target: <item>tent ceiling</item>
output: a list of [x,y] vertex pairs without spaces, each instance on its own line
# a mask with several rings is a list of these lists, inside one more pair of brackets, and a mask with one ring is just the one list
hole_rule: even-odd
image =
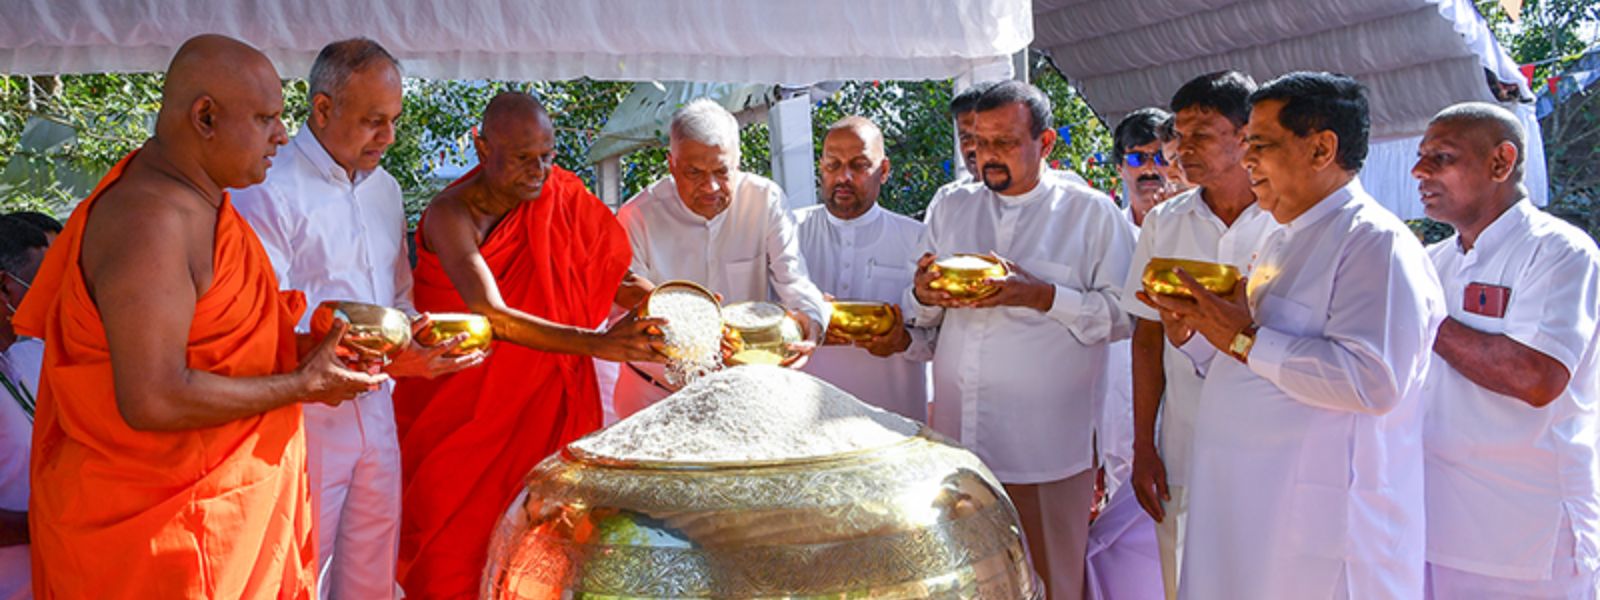
[[407,65],[408,74],[427,78],[545,80],[585,77],[618,80],[670,80],[808,84],[825,80],[949,78],[985,65],[1002,63],[1031,41],[1031,3],[1027,0],[962,1],[958,0],[648,0],[274,0],[270,1],[164,0],[107,3],[102,0],[37,0],[9,3],[0,22],[0,72],[18,74],[163,70],[179,43],[197,33],[220,33],[246,40],[269,54],[286,75],[302,75],[321,46],[334,40],[364,35],[381,42]]
[[1203,73],[1227,69],[1244,70],[1260,82],[1294,70],[1327,70],[1353,75],[1370,87],[1374,138],[1396,138],[1419,134],[1432,114],[1453,102],[1490,99],[1483,69],[1489,68],[1505,81],[1517,81],[1515,66],[1496,43],[1468,0],[1342,0],[1335,2],[1288,0],[1034,0],[1035,47],[1048,52],[1100,114],[1113,124],[1128,112],[1146,106],[1166,106],[1172,93],[1188,79]]

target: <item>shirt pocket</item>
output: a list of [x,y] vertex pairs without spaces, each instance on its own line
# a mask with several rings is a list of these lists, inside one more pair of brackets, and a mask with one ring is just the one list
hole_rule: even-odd
[[1031,261],[1026,265],[1022,265],[1022,268],[1028,271],[1036,277],[1048,283],[1082,291],[1083,287],[1077,279],[1076,269],[1066,264],[1048,261]]
[[1269,294],[1262,303],[1256,319],[1260,325],[1285,333],[1297,336],[1319,335],[1323,328],[1323,322],[1314,310],[1307,306],[1283,296]]
[[725,262],[726,289],[716,290],[725,295],[724,301],[729,303],[747,300],[765,300],[766,279],[762,277],[758,277],[760,273],[757,268],[761,266],[759,259],[754,258],[743,260]]
[[888,265],[870,261],[867,266],[865,291],[870,295],[868,299],[899,304],[906,289],[910,287],[915,273],[910,266]]

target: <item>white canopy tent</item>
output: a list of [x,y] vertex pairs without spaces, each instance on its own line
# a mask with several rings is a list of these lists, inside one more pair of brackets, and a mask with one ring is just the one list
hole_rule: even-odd
[[[1430,114],[1454,101],[1491,99],[1485,76],[1527,87],[1468,0],[1041,0],[813,0],[807,3],[784,0],[281,0],[270,2],[218,2],[214,0],[0,0],[0,73],[23,74],[162,70],[181,41],[203,31],[243,38],[268,53],[286,75],[304,74],[323,43],[359,35],[377,39],[404,61],[409,75],[429,78],[546,80],[582,77],[643,81],[715,81],[803,86],[817,82],[856,79],[956,79],[957,85],[1011,76],[1013,55],[1031,45],[1048,52],[1108,123],[1141,106],[1163,105],[1180,83],[1199,73],[1229,68],[1247,71],[1261,81],[1298,68],[1345,72],[1364,80],[1372,90],[1374,144],[1365,178],[1370,190],[1403,217],[1421,216],[1408,171],[1422,127]],[[809,103],[799,98],[771,106],[775,156],[790,163],[774,173],[799,202],[812,202],[809,136]],[[1530,153],[1529,184],[1541,205],[1545,196],[1543,153]]]
[[[1371,95],[1372,147],[1362,181],[1373,195],[1405,219],[1423,216],[1410,170],[1426,121],[1441,108],[1466,100],[1494,101],[1487,79],[1518,85],[1521,97],[1532,98],[1515,62],[1497,42],[1470,0],[1143,0],[1034,0],[1035,47],[1048,52],[1100,115],[1113,125],[1124,114],[1145,106],[1166,106],[1171,96],[1185,81],[1199,74],[1227,69],[1245,71],[1261,82],[1294,70],[1324,70],[1348,74],[1366,83]],[[1507,104],[1522,116],[1531,136],[1527,178],[1536,203],[1544,205],[1547,194],[1543,147],[1531,104]]]

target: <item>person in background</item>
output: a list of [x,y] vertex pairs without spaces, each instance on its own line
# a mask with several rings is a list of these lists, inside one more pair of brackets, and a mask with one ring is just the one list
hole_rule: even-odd
[[29,460],[34,416],[43,351],[43,343],[34,338],[19,338],[12,325],[12,317],[28,291],[49,244],[46,234],[32,225],[30,221],[14,213],[0,216],[0,312],[0,382],[0,451],[0,600],[23,600],[32,597],[29,535],[27,518],[29,487]]

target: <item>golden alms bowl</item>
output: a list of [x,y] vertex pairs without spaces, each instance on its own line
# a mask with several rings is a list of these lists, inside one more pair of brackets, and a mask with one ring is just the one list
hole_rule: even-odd
[[[462,333],[468,334],[466,340],[444,355],[452,357],[457,357],[488,349],[493,337],[491,324],[487,316],[470,313],[430,313],[425,316],[429,319],[429,325],[416,333],[416,340],[420,345],[431,346],[442,343]],[[419,315],[418,320],[424,318]]]
[[313,312],[310,322],[311,334],[320,340],[332,330],[335,320],[345,321],[349,326],[339,343],[338,351],[341,357],[354,362],[375,362],[386,363],[405,349],[411,341],[410,321],[405,313],[391,308],[359,302],[330,300],[320,303]]
[[944,291],[954,298],[964,300],[976,300],[998,293],[998,287],[985,282],[985,280],[1002,278],[1009,274],[1008,268],[992,257],[980,254],[956,254],[936,260],[934,264],[940,272],[940,277],[929,284],[932,289]]
[[1175,269],[1182,269],[1195,279],[1206,289],[1215,294],[1224,296],[1232,293],[1242,277],[1238,269],[1231,265],[1194,260],[1169,258],[1152,258],[1146,266],[1142,276],[1143,286],[1147,294],[1192,297],[1191,293],[1183,284]]
[[895,313],[890,304],[879,302],[855,300],[837,300],[832,303],[832,311],[830,319],[829,329],[845,337],[853,339],[866,339],[888,333],[898,324]]
[[729,360],[729,364],[778,364],[798,354],[792,346],[803,341],[803,334],[797,321],[791,317],[783,307],[773,303],[753,301],[731,304],[723,308],[724,324],[734,333],[734,353]]
[[[702,297],[705,304],[709,305],[717,320],[720,324],[722,308],[713,292],[698,283],[684,280],[672,280],[658,284],[639,305],[638,314],[641,318],[655,316],[671,319],[672,315],[666,314],[674,308],[658,304],[660,298],[667,297],[667,292],[683,292]],[[675,345],[690,342],[692,332],[674,332],[669,329],[664,329],[667,345],[664,352],[668,358],[675,360],[689,359],[691,354],[696,354],[696,349]],[[704,352],[717,352],[716,347],[698,349]],[[673,328],[670,322],[665,328]],[[680,333],[685,335],[674,335]]]

